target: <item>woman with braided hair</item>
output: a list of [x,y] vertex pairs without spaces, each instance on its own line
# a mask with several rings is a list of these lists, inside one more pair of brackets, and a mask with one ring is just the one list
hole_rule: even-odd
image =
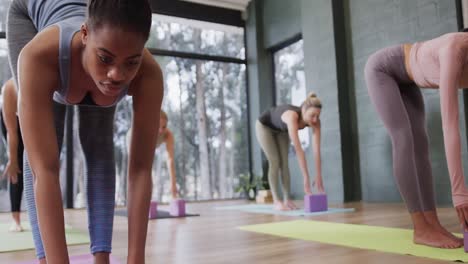
[[80,139],[85,156],[87,172],[88,221],[92,252],[96,263],[108,263],[111,250],[115,196],[115,175],[113,133],[115,105],[126,95],[132,96],[134,114],[130,152],[128,184],[128,263],[144,263],[145,247],[149,206],[151,195],[151,169],[158,132],[160,109],[163,93],[163,83],[161,69],[144,46],[149,36],[152,14],[148,0],[12,0],[7,21],[7,38],[11,68],[19,91],[19,119],[25,147],[24,172],[25,194],[37,255],[41,263],[69,263],[65,238],[64,219],[59,179],[59,155],[63,137],[65,105],[78,105]]

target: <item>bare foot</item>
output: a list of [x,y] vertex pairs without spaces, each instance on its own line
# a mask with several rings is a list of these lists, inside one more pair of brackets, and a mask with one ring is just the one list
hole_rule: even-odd
[[284,203],[284,205],[290,209],[291,210],[297,210],[298,208],[293,202],[292,200],[285,200]]
[[445,234],[439,231],[435,228],[429,225],[425,228],[414,229],[414,235],[413,240],[415,244],[419,244],[428,246],[432,247],[449,249],[458,248],[464,245],[461,241],[456,241]]
[[291,210],[287,207],[288,206],[279,201],[275,201],[277,202],[274,202],[274,210],[283,211]]
[[458,237],[454,235],[442,226],[439,220],[435,211],[430,211],[426,212],[423,212],[426,222],[439,232],[445,235],[454,241],[458,243],[463,243],[463,239]]
[[9,229],[9,232],[22,232],[24,230],[22,226],[20,225],[22,224],[12,223]]

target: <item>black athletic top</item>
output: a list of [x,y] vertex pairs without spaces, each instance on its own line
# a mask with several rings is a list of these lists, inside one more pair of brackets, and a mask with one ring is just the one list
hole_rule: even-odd
[[301,111],[300,107],[295,106],[291,105],[281,105],[279,106],[273,107],[266,111],[261,114],[258,120],[264,125],[274,130],[280,131],[282,132],[286,132],[288,131],[287,124],[282,121],[281,118],[282,114],[286,111],[290,110],[295,111],[301,118]]

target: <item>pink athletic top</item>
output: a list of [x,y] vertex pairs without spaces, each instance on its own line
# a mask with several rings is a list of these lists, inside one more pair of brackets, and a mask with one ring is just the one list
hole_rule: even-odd
[[464,204],[468,204],[468,191],[465,185],[461,156],[461,147],[459,119],[458,88],[465,88],[461,85],[467,86],[466,81],[462,83],[460,77],[468,75],[468,66],[465,70],[465,65],[467,61],[468,37],[468,33],[449,33],[428,41],[417,43],[412,46],[409,56],[409,66],[415,82],[419,87],[439,88],[440,92],[441,111],[445,149],[448,166],[452,188],[452,193],[453,203],[455,207]]

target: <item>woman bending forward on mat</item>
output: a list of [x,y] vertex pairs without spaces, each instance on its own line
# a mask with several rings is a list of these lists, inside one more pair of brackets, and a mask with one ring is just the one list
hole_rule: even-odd
[[[268,173],[268,179],[274,202],[274,208],[277,210],[290,210],[297,209],[296,205],[290,200],[290,175],[288,163],[288,152],[290,139],[292,141],[301,171],[303,176],[304,190],[305,194],[311,194],[309,175],[307,164],[304,151],[299,140],[298,131],[308,126],[313,129],[312,144],[316,170],[315,184],[319,192],[324,192],[321,170],[320,137],[321,123],[320,124],[321,103],[314,93],[311,93],[300,107],[289,105],[281,105],[270,109],[261,114],[256,123],[256,135],[259,143],[267,158],[269,166]],[[283,202],[279,197],[277,190],[279,174],[279,169],[281,172]]]
[[3,177],[7,177],[10,184],[9,188],[11,208],[12,216],[14,221],[8,231],[15,232],[19,232],[23,231],[20,218],[21,210],[21,204],[23,189],[23,175],[22,171],[23,161],[23,152],[24,148],[17,113],[17,91],[13,80],[9,79],[4,85],[2,89],[2,107],[0,116],[1,120],[1,127],[3,136],[6,140],[7,144],[8,161],[4,171]]
[[[164,143],[166,147],[167,157],[167,167],[169,171],[170,180],[171,188],[170,190],[172,198],[174,199],[178,198],[178,195],[176,179],[176,175],[174,159],[174,137],[172,131],[167,127],[168,121],[168,117],[166,113],[161,110],[160,115],[158,136],[157,134],[156,148],[159,148]],[[131,130],[127,135],[127,139],[131,139]],[[126,143],[129,144],[129,142]]]
[[167,114],[162,110],[160,114],[159,129],[157,139],[156,148],[159,148],[162,144],[166,144],[167,158],[167,167],[169,171],[171,188],[171,194],[173,199],[177,199],[178,195],[176,183],[176,177],[174,159],[174,137],[172,131],[167,127],[168,121]]
[[91,242],[90,246],[96,263],[108,263],[111,250],[115,196],[115,171],[113,141],[113,132],[115,104],[128,94],[133,97],[133,117],[128,180],[128,263],[145,263],[145,245],[149,206],[151,195],[151,171],[158,132],[160,109],[163,94],[161,69],[144,46],[149,35],[151,24],[151,9],[147,0],[59,0],[14,0],[9,8],[7,38],[11,68],[19,86],[19,116],[25,147],[26,156],[24,168],[25,192],[37,256],[42,264],[69,263],[65,239],[63,207],[59,181],[59,155],[63,137],[65,105],[78,105],[80,141],[84,152],[87,169],[88,223]]
[[370,97],[391,138],[393,151],[393,170],[397,185],[409,211],[414,227],[414,243],[443,248],[455,248],[463,246],[463,241],[450,233],[440,224],[436,211],[433,183],[425,118],[424,101],[419,87],[439,88],[444,142],[452,190],[453,203],[462,227],[467,231],[468,209],[468,192],[464,182],[464,177],[462,168],[459,117],[458,88],[468,87],[468,33],[449,33],[428,41],[411,44],[399,45],[383,49],[370,56],[365,67],[365,77]]

